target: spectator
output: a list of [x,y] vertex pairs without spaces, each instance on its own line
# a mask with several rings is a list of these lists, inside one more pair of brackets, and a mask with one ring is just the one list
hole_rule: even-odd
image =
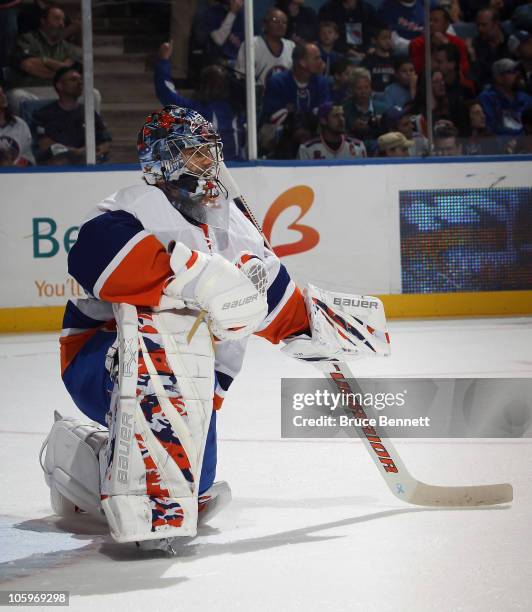
[[[449,44],[452,44],[458,48],[460,59],[460,70],[463,75],[469,74],[469,62],[466,44],[463,40],[447,32],[450,25],[450,18],[447,10],[440,6],[431,9],[430,14],[430,41],[432,53],[438,47]],[[421,74],[424,69],[425,63],[425,37],[424,34],[410,41],[409,48],[410,55],[417,73]]]
[[[287,17],[280,9],[272,8],[266,12],[263,23],[263,35],[254,37],[255,57],[255,71],[256,81],[264,87],[272,74],[292,68],[292,55],[295,43],[285,37],[287,25]],[[245,75],[245,49],[243,44],[238,53],[235,69],[239,75]]]
[[480,94],[479,99],[486,115],[486,124],[491,131],[500,136],[516,136],[523,133],[522,115],[523,111],[532,106],[532,97],[528,94],[515,88],[518,76],[517,63],[508,58],[499,60],[492,65],[493,84]]
[[[464,17],[462,9],[460,2],[462,0],[446,0],[442,1],[440,0],[439,4],[444,6],[447,8],[450,18],[452,24],[458,23],[464,21]],[[451,33],[455,33],[454,31]]]
[[0,79],[4,76],[2,73],[8,67],[10,56],[15,44],[18,32],[17,17],[17,10],[16,6],[20,3],[20,0],[0,0]]
[[26,166],[34,164],[35,162],[31,147],[32,143],[31,133],[27,124],[20,118],[12,114],[9,109],[7,103],[7,98],[2,86],[0,86],[0,166]]
[[508,47],[510,51],[520,62],[520,68],[522,83],[522,87],[527,93],[532,95],[532,37],[530,32],[521,30],[516,32],[510,36],[508,43]]
[[[460,116],[461,108],[457,109],[451,106],[450,101],[447,95],[445,83],[442,73],[436,70],[432,72],[431,80],[432,94],[432,119],[435,124],[437,121],[446,120],[452,123],[455,116]],[[426,105],[426,90],[425,79],[421,77],[417,91],[416,97],[409,108],[416,117],[415,122],[419,127],[419,131],[426,135],[426,120],[427,116]]]
[[433,53],[433,69],[440,72],[443,76],[445,83],[446,93],[450,114],[450,118],[455,125],[462,128],[466,120],[465,115],[464,101],[474,98],[475,93],[475,88],[473,82],[465,78],[463,74],[459,72],[459,50],[451,43],[435,49]]
[[376,140],[381,130],[381,117],[386,108],[383,102],[377,99],[372,92],[370,73],[364,68],[355,68],[351,78],[351,95],[343,105],[346,119],[348,133],[356,138],[364,141],[366,148],[370,154],[375,150],[376,144]]
[[498,19],[502,22],[510,19],[516,5],[521,3],[519,0],[487,0],[489,1],[483,0],[483,4],[487,4],[491,8],[493,9]]
[[466,103],[465,108],[465,113],[466,121],[462,135],[463,137],[463,151],[464,155],[493,155],[501,152],[495,135],[487,128],[486,121],[486,116],[481,104],[478,100],[471,100]]
[[367,156],[364,144],[359,140],[346,136],[346,130],[344,112],[342,106],[335,106],[331,101],[321,105],[318,113],[319,123],[319,137],[306,142],[299,147],[298,158],[305,160],[325,159],[330,160],[345,160]]
[[376,11],[372,5],[361,0],[327,0],[321,7],[319,11],[319,21],[333,21],[337,24],[340,35],[337,44],[337,50],[341,53],[359,61],[363,59],[366,50],[369,46],[371,41],[371,31],[379,25]]
[[30,3],[25,1],[19,8],[17,17],[18,25],[18,30],[20,34],[38,30],[40,25],[40,22],[44,12],[52,3],[50,0],[34,0]]
[[159,49],[159,59],[154,68],[154,81],[156,95],[162,105],[176,105],[186,107],[198,112],[217,127],[224,146],[224,157],[228,160],[243,159],[244,134],[242,113],[238,107],[230,98],[229,81],[226,70],[223,66],[217,65],[206,66],[202,71],[199,90],[194,98],[187,98],[177,93],[171,78],[171,68],[169,59],[172,53],[172,43],[163,43]]
[[[177,89],[185,87],[194,89],[199,87],[199,76],[202,69],[211,62],[219,61],[218,58],[217,48],[211,38],[206,18],[207,13],[210,9],[210,4],[199,2],[191,24],[187,54],[187,77],[184,81],[180,78],[176,79],[175,84]],[[179,19],[178,13],[180,0],[171,0],[173,6],[175,5],[176,18]],[[170,34],[174,43],[173,34],[175,27],[171,21],[170,28]],[[179,52],[174,46],[172,51],[174,55]]]
[[172,67],[172,75],[176,86],[183,87],[190,85],[188,55],[189,57],[189,47],[198,0],[171,0],[170,31],[170,39],[173,41],[171,63]]
[[[15,88],[8,91],[8,98],[10,106],[15,113],[19,111],[20,103],[24,100],[32,100],[40,98],[56,98],[57,94],[52,84],[55,72],[61,68],[72,66],[80,61],[81,57],[80,50],[63,39],[65,20],[64,12],[58,6],[49,6],[44,10],[41,18],[39,30],[23,34],[18,37],[14,55],[14,64],[11,76],[11,85]],[[99,93],[95,91],[95,105],[99,109],[100,98]]]
[[336,104],[343,104],[349,94],[349,85],[353,70],[352,64],[345,57],[341,57],[332,64],[330,78],[332,79],[331,88],[331,100]]
[[313,113],[306,112],[297,115],[293,113],[289,115],[283,125],[283,129],[278,134],[278,140],[273,146],[273,152],[271,156],[274,159],[280,159],[284,160],[296,158],[299,148],[303,143],[308,141],[316,135],[317,119]]
[[473,82],[466,78],[460,67],[460,52],[455,45],[449,43],[435,48],[432,54],[432,68],[441,72],[448,90],[457,89],[461,95],[469,97],[474,93],[475,89]]
[[517,7],[513,12],[511,16],[511,23],[512,27],[516,30],[528,31],[528,32],[532,31],[532,4],[528,3]]
[[509,153],[516,154],[532,154],[532,107],[529,107],[523,111],[521,119],[523,126],[523,134],[515,139],[515,141],[510,143],[510,145],[507,149]]
[[392,107],[385,112],[382,118],[383,128],[388,132],[399,132],[403,134],[407,140],[412,143],[409,147],[409,155],[417,157],[427,156],[429,150],[428,139],[424,137],[422,133],[417,130],[415,124],[415,118],[409,110],[398,107]]
[[213,4],[208,8],[205,14],[205,24],[209,34],[209,47],[210,55],[208,63],[216,63],[218,60],[230,64],[235,62],[239,50],[244,37],[243,0],[215,0]]
[[[52,5],[58,5],[51,0],[34,0],[31,4],[27,2],[23,2],[18,9],[18,30],[20,34],[38,30],[40,25],[40,21],[46,9]],[[63,32],[63,38],[71,43],[76,41],[73,39],[78,39],[81,31],[81,17],[78,13],[74,19],[70,19],[68,15],[65,15],[65,28]]]
[[296,44],[308,42],[315,42],[318,35],[318,19],[316,13],[312,8],[304,6],[304,0],[278,0],[276,5],[281,11],[287,15],[288,20],[286,36]]
[[394,65],[395,69],[395,81],[385,88],[383,100],[388,108],[396,106],[400,107],[404,107],[416,98],[418,77],[415,71],[411,60],[406,58],[396,60]]
[[458,141],[458,130],[451,124],[446,122],[440,125],[436,125],[434,129],[434,155],[439,156],[457,156],[462,154],[462,148]]
[[309,112],[316,114],[320,105],[330,100],[330,90],[328,80],[322,75],[324,67],[318,47],[314,44],[307,43],[295,46],[292,57],[293,65],[291,70],[275,74],[270,79],[265,92],[263,110],[264,119],[278,126],[284,122],[288,114],[292,113],[299,114]]
[[[38,136],[39,160],[45,162],[51,160],[58,149],[63,151],[66,146],[68,153],[69,161],[74,164],[83,164],[85,160],[85,123],[84,108],[79,102],[83,89],[83,83],[81,73],[73,67],[66,66],[59,69],[54,76],[53,83],[58,95],[58,100],[53,102],[36,112],[34,116]],[[110,150],[111,142],[111,137],[99,114],[95,112],[95,128],[96,154],[98,162],[106,161]]]
[[324,76],[330,76],[331,72],[331,66],[341,57],[334,49],[339,36],[338,28],[335,22],[329,21],[324,21],[319,24],[318,46],[320,50],[321,56],[325,65]]
[[380,26],[374,30],[371,38],[372,46],[361,65],[370,71],[371,76],[373,91],[380,93],[384,92],[385,88],[392,82],[394,74],[394,63],[391,57],[392,41],[391,32],[387,26]]
[[392,42],[394,51],[398,54],[407,54],[410,41],[423,34],[424,24],[424,9],[423,0],[384,0],[379,8],[378,17],[382,23],[387,25],[392,32]]
[[462,0],[461,6],[463,17],[463,21],[468,22],[474,22],[479,10],[483,8],[492,8],[500,21],[505,21],[510,19],[514,6],[520,3],[521,0],[505,2],[505,0],[470,0],[464,1]]
[[389,132],[378,137],[378,157],[407,157],[410,155],[409,150],[413,143],[406,138],[401,132]]
[[492,8],[486,7],[478,11],[476,17],[476,25],[477,33],[472,41],[472,48],[474,60],[472,69],[475,80],[481,89],[491,82],[491,67],[494,62],[506,56],[507,52],[507,38],[502,28],[495,12]]

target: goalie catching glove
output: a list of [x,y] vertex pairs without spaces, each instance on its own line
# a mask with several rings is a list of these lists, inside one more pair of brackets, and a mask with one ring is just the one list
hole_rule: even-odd
[[212,333],[221,340],[235,340],[251,334],[257,329],[267,315],[267,302],[266,298],[267,274],[265,266],[259,258],[244,253],[240,255],[235,265],[217,254],[207,255],[197,251],[193,251],[181,243],[177,243],[171,255],[170,264],[175,276],[166,286],[159,308],[183,306],[205,310]]

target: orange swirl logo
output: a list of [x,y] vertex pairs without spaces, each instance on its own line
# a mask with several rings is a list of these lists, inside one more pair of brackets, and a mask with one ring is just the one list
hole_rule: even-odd
[[307,225],[297,223],[307,214],[313,203],[314,199],[314,193],[312,189],[305,185],[299,185],[289,189],[281,194],[274,202],[268,210],[264,219],[263,226],[263,230],[266,237],[271,245],[271,236],[274,225],[277,220],[282,213],[289,208],[294,206],[300,209],[296,220],[288,225],[288,229],[296,231],[300,233],[301,237],[298,241],[273,247],[275,254],[279,257],[301,253],[308,251],[315,247],[319,243],[320,237],[318,231]]

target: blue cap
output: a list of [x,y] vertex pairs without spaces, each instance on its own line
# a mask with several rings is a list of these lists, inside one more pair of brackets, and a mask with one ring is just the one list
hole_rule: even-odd
[[327,119],[334,106],[334,103],[329,101],[322,104],[320,106],[318,110],[318,117],[320,120],[323,119]]
[[382,118],[383,123],[385,127],[389,130],[393,130],[396,126],[398,121],[409,112],[403,108],[398,106],[393,106],[384,112]]

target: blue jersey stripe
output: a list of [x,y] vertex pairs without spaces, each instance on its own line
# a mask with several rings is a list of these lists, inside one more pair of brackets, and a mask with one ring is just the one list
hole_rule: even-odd
[[215,372],[217,381],[220,386],[224,391],[228,390],[233,381],[232,377],[224,373],[217,371]]
[[63,329],[69,328],[82,329],[89,329],[96,328],[102,325],[105,321],[95,319],[85,314],[77,308],[73,302],[69,300],[65,309],[63,321]]
[[68,271],[81,285],[92,296],[95,283],[108,265],[127,242],[144,229],[140,221],[131,214],[124,211],[109,211],[86,222],[80,229],[77,241],[69,252],[68,261]]
[[268,314],[277,306],[283,297],[290,282],[290,278],[285,266],[281,264],[278,274],[270,286],[267,292]]

